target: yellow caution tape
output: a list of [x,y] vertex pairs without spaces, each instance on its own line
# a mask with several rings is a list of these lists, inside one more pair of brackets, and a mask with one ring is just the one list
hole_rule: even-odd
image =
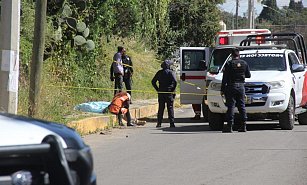
[[[168,93],[177,94],[186,95],[190,95],[205,96],[203,95],[212,96],[217,96],[221,94],[213,94],[211,95],[203,93],[195,93],[173,92],[169,92],[153,91],[139,90],[135,90],[136,89],[132,90],[128,90],[134,92],[148,93],[157,94],[157,93],[164,94],[170,94]],[[95,90],[110,91],[118,90],[120,89],[106,88],[101,88],[89,87],[73,86],[65,86],[49,85],[45,86],[47,87],[62,88],[79,89]]]

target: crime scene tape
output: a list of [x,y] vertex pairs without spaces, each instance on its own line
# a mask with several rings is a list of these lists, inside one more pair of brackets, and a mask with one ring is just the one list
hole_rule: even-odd
[[[146,93],[159,94],[157,93],[163,94],[163,93],[167,94],[171,93],[173,94],[188,95],[205,96],[221,96],[221,94],[214,94],[198,93],[192,93],[176,92],[163,92],[153,91],[137,90],[131,90],[129,91],[136,92]],[[120,89],[104,88],[96,88],[84,87],[68,86],[62,86],[48,85],[46,87],[64,88],[79,89],[97,90],[102,90],[107,91],[105,90],[110,91],[118,90]],[[247,101],[248,97],[246,95],[245,97],[245,101]],[[225,98],[223,94],[223,99]]]
[[132,67],[134,66],[122,63],[115,61],[113,62],[118,63],[119,63],[124,66],[131,67]]
[[[165,94],[173,93],[171,94],[189,95],[204,96],[204,95],[211,96],[217,96],[221,94],[211,94],[211,95],[204,93],[196,93],[178,92],[169,92],[155,91],[141,90],[137,90],[133,89],[135,90],[130,90],[128,91],[134,92],[147,93],[158,94],[158,93],[162,94],[166,93]],[[46,87],[62,88],[79,89],[95,90],[110,91],[118,90],[120,89],[106,88],[101,88],[89,87],[71,86],[64,86],[50,85],[46,85]]]
[[[165,93],[166,94],[172,93],[173,94],[188,95],[205,96],[221,96],[221,94],[214,94],[198,93],[194,93],[176,92],[162,92],[154,91],[136,90],[129,90],[133,92],[149,93],[156,94],[160,93],[161,94]],[[104,88],[97,88],[85,87],[67,86],[63,86],[49,85],[45,86],[47,87],[64,88],[79,89],[96,90],[111,91],[118,90],[120,89]],[[245,97],[245,101],[247,101],[248,97],[246,95]],[[223,99],[225,99],[225,95],[223,95]]]

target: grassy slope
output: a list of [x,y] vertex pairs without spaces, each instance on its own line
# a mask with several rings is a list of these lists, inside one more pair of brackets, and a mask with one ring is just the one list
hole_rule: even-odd
[[[156,71],[160,69],[160,61],[156,60],[155,52],[150,51],[146,51],[145,46],[133,40],[114,38],[108,44],[103,37],[102,39],[102,46],[101,57],[97,57],[95,62],[98,64],[97,75],[93,76],[95,86],[90,88],[98,88],[96,89],[87,89],[87,87],[80,88],[62,87],[64,83],[60,81],[50,72],[54,70],[53,62],[44,62],[39,109],[38,115],[36,117],[38,118],[65,123],[77,118],[69,118],[69,115],[79,114],[79,112],[73,110],[74,106],[81,103],[92,101],[110,101],[113,94],[113,83],[109,79],[109,67],[112,61],[113,56],[119,44],[127,48],[127,53],[132,59],[134,67],[134,74],[132,88],[137,91],[133,93],[133,99],[146,99],[156,97],[156,96],[151,85],[151,80]],[[19,96],[19,103],[18,114],[27,115],[28,99],[28,80],[22,76],[20,77]],[[82,73],[82,69],[78,69],[78,74]],[[145,92],[142,91],[149,91],[151,93]],[[54,86],[50,86],[51,83]]]

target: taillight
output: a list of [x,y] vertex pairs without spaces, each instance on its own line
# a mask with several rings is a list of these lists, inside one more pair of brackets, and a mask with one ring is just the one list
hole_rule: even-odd
[[265,42],[265,40],[263,36],[256,36],[256,44],[264,44]]
[[228,37],[220,37],[219,40],[219,45],[228,45]]

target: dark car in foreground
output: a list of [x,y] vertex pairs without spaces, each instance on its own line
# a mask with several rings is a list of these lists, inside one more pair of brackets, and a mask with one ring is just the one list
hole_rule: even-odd
[[96,185],[96,176],[93,170],[93,159],[90,147],[84,143],[80,135],[73,130],[64,125],[46,121],[8,114],[4,113],[0,113],[0,185],[10,184],[17,185]]

